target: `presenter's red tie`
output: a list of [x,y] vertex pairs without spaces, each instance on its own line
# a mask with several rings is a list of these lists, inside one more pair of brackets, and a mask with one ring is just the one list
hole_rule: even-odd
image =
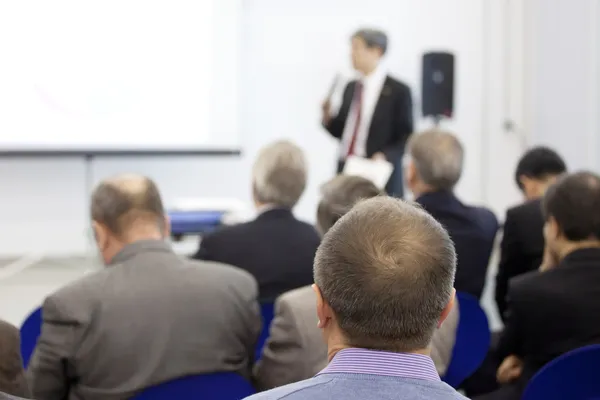
[[355,119],[352,134],[351,140],[349,145],[347,157],[353,155],[355,151],[355,147],[359,129],[361,121],[363,85],[361,81],[357,81],[355,86],[352,105],[355,111]]

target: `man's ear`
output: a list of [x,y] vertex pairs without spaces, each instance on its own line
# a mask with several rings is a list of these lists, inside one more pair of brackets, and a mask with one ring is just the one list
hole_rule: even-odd
[[551,215],[548,217],[547,226],[547,233],[549,237],[550,240],[555,240],[559,238],[562,234],[561,230],[555,218]]
[[163,237],[164,239],[168,239],[170,236],[171,232],[171,228],[170,219],[168,215],[166,213],[164,217],[163,228],[163,233],[162,231]]
[[456,290],[453,288],[451,297],[445,308],[443,310],[437,325],[438,329],[440,328],[454,307],[455,301]]
[[327,306],[323,298],[320,288],[315,284],[313,284],[312,287],[316,295],[316,308],[318,320],[317,321],[317,326],[321,329],[325,327],[328,321],[327,309],[326,311]]
[[405,173],[405,181],[407,182],[408,186],[414,185],[417,179],[417,175],[416,170],[414,163],[412,159],[408,158],[406,162]]
[[104,251],[108,246],[109,242],[108,237],[109,239],[109,235],[108,228],[104,225],[96,221],[92,221],[92,228],[94,236],[97,246],[100,251]]

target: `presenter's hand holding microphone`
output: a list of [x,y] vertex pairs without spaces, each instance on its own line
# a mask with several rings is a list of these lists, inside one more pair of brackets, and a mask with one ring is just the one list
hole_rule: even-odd
[[331,100],[335,92],[339,82],[340,76],[339,74],[336,74],[332,83],[330,87],[326,98],[321,105],[322,113],[322,125],[327,126],[331,120],[332,117],[331,112]]
[[324,101],[321,106],[322,112],[322,123],[324,126],[328,125],[331,119],[331,100],[328,96]]

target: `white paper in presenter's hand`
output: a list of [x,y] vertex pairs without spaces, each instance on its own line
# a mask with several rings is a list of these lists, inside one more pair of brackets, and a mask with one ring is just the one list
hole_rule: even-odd
[[349,156],[346,161],[343,172],[346,175],[360,176],[373,182],[378,188],[383,189],[387,183],[393,171],[393,166],[390,162],[383,160],[373,160],[355,156]]

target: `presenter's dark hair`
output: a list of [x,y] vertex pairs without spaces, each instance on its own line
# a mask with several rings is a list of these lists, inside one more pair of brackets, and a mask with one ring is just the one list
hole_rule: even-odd
[[363,40],[368,48],[380,48],[382,55],[386,53],[388,45],[388,37],[384,32],[380,30],[367,28],[363,28],[355,32],[352,36],[352,38],[359,38]]
[[324,236],[315,256],[314,267],[314,280],[321,292],[324,300],[332,309],[349,346],[387,351],[408,352],[428,347],[443,311],[452,297],[456,265],[456,257],[454,245],[447,232],[436,220],[418,205],[385,196],[378,196],[359,203],[337,221]]
[[97,186],[92,195],[91,206],[91,216],[93,220],[104,225],[114,234],[119,236],[123,235],[137,224],[142,223],[152,223],[162,230],[165,222],[163,203],[157,185],[149,178],[144,176],[131,174],[123,174],[103,181]]
[[600,240],[600,176],[591,172],[578,172],[561,178],[546,191],[542,204],[545,219],[554,218],[560,230],[569,241]]
[[549,178],[563,174],[567,170],[566,165],[562,158],[553,150],[547,147],[542,146],[538,146],[530,149],[523,155],[518,163],[515,173],[515,179],[519,188],[523,190],[523,186],[520,180],[522,176],[538,180],[545,180]]

